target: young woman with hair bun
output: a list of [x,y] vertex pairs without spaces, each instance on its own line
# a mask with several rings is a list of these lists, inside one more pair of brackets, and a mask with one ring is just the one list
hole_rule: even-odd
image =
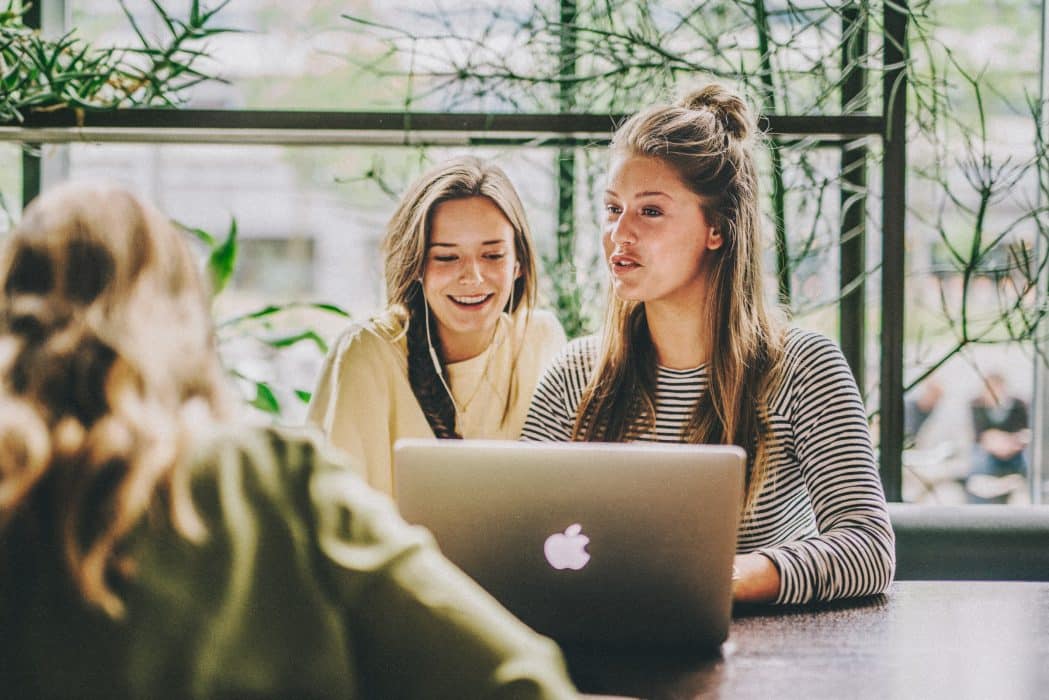
[[372,486],[389,494],[392,489],[392,451],[395,440],[405,437],[518,439],[532,394],[542,370],[565,343],[564,333],[554,314],[536,309],[537,285],[536,257],[523,207],[510,180],[499,167],[474,157],[459,157],[440,164],[422,176],[410,187],[389,223],[383,245],[387,305],[386,313],[365,323],[352,325],[334,344],[326,360],[309,408],[307,421],[320,428],[332,443],[358,460]]
[[719,85],[707,85],[672,105],[650,107],[626,121],[614,134],[605,195],[606,217],[602,239],[613,290],[602,335],[570,342],[541,380],[524,428],[525,440],[649,441],[738,444],[747,450],[747,484],[735,562],[734,595],[738,601],[794,603],[880,593],[891,583],[894,570],[894,539],[876,466],[864,407],[853,377],[839,349],[823,335],[786,326],[767,303],[761,262],[763,253],[757,174],[752,151],[756,130],[753,117],[741,96]]
[[389,500],[368,487],[346,464],[294,431],[244,425],[235,421],[214,342],[208,299],[182,234],[159,212],[118,187],[81,184],[58,187],[33,201],[0,255],[0,685],[5,698],[474,698],[576,698],[557,647],[517,621],[439,553],[428,533],[401,520]]

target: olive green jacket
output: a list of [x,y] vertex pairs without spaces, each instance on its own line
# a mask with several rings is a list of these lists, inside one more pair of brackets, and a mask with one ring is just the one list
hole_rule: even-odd
[[117,588],[127,608],[124,620],[114,621],[80,603],[50,546],[23,535],[27,528],[10,528],[0,551],[0,649],[0,679],[4,697],[389,698],[574,698],[558,648],[517,621],[473,582],[441,556],[427,531],[403,523],[386,497],[371,490],[345,466],[322,455],[311,440],[273,430],[231,430],[204,441],[192,464],[194,504],[208,527],[208,538],[201,544],[190,543],[161,522],[143,521],[127,544],[136,569],[133,579]]

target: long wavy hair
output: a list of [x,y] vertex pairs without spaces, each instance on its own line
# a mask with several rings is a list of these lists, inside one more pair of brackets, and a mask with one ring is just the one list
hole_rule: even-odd
[[[711,351],[708,367],[709,387],[694,410],[682,439],[691,443],[738,444],[749,453],[745,509],[752,506],[766,475],[769,440],[765,404],[781,363],[783,341],[782,322],[766,305],[762,265],[762,247],[757,174],[751,147],[756,129],[750,110],[740,96],[720,85],[709,85],[689,94],[675,105],[651,107],[627,120],[615,133],[611,148],[612,155],[657,158],[672,167],[685,185],[701,199],[702,213],[725,241],[719,249],[706,252],[714,260],[709,272],[710,299],[704,300]],[[608,306],[598,367],[584,392],[574,429],[574,439],[615,441],[630,440],[652,429],[655,415],[656,356],[647,325],[644,303],[621,300],[613,294]]]
[[[430,355],[427,341],[425,300],[420,280],[424,273],[430,239],[433,213],[440,204],[453,199],[484,197],[497,206],[513,228],[515,253],[520,273],[513,285],[513,293],[505,311],[509,314],[530,314],[537,298],[537,271],[531,233],[519,196],[508,177],[498,166],[474,157],[460,157],[443,162],[420,177],[407,192],[388,225],[383,244],[387,304],[393,316],[402,321],[406,327],[408,376],[411,388],[436,437],[447,438],[461,437],[456,430],[454,405],[440,381]],[[519,390],[516,372],[512,371],[502,417],[505,422]],[[431,334],[436,335],[435,321],[430,313]],[[512,362],[517,365],[519,347],[515,347]]]
[[40,551],[50,551],[42,542],[56,543],[58,557],[85,601],[114,617],[121,616],[124,606],[112,586],[127,565],[119,546],[145,513],[163,504],[177,532],[195,541],[207,534],[190,501],[184,470],[177,468],[195,426],[229,417],[229,404],[215,347],[207,297],[183,237],[163,215],[125,191],[110,185],[63,185],[39,197],[27,209],[0,256],[0,527],[6,540],[17,523],[20,534],[35,533]]

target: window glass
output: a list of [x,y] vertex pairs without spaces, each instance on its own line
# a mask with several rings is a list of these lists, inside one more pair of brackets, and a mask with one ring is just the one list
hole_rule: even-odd
[[17,144],[0,142],[0,236],[6,234],[19,216],[22,195],[21,178],[22,169],[21,164],[21,147]]
[[[191,89],[188,106],[231,109],[326,109],[533,112],[630,112],[689,87],[704,70],[743,86],[767,114],[840,114],[840,51],[846,40],[837,6],[768,1],[763,21],[751,3],[629,3],[577,2],[576,31],[564,33],[559,1],[446,3],[238,0],[221,11],[213,23],[244,30],[208,38],[209,60],[196,67],[224,78]],[[904,499],[925,502],[1022,502],[1034,491],[1028,429],[985,431],[980,421],[1002,417],[1010,406],[1025,406],[1027,428],[1045,422],[1032,394],[1031,331],[1040,314],[1035,287],[1047,234],[1036,213],[1042,197],[1035,162],[1040,157],[1031,102],[1039,90],[1041,3],[1030,0],[946,0],[921,6],[920,26],[912,26],[913,81],[908,96],[908,206],[905,249],[891,254],[906,255],[905,330],[906,437]],[[221,313],[235,314],[275,299],[316,299],[341,303],[358,319],[381,305],[381,266],[377,243],[397,197],[414,175],[452,149],[77,145],[50,172],[114,174],[142,190],[182,221],[224,234],[235,217],[244,242],[237,278],[216,304]],[[551,305],[579,309],[573,333],[595,330],[605,301],[605,271],[599,245],[600,193],[606,157],[601,145],[565,150],[509,147],[473,150],[497,157],[519,184],[548,270],[543,292]],[[840,149],[802,140],[781,145],[784,207],[772,207],[772,159],[761,151],[763,203],[770,243],[780,220],[787,244],[792,322],[839,338]],[[864,394],[877,436],[881,241],[880,144],[871,138],[866,203],[868,343]],[[73,25],[89,40],[128,45],[136,39],[117,3],[101,0],[68,0]],[[558,158],[575,158],[573,212],[557,216]],[[125,3],[143,30],[156,37],[166,30],[150,0],[129,0]],[[880,6],[871,14],[867,65],[878,68],[882,43]],[[573,260],[557,262],[558,226],[574,231]],[[1007,452],[1018,447],[1006,471],[987,475],[987,451]],[[557,76],[573,44],[577,81],[559,88]],[[873,72],[867,112],[880,113],[880,76]],[[766,270],[774,291],[777,257],[770,244]],[[317,321],[328,335],[345,322],[325,316]],[[756,59],[766,39],[772,54],[764,66]],[[163,4],[176,15],[190,6],[184,1]],[[767,22],[764,38],[754,27]]]
[[[421,171],[442,159],[465,152],[461,149],[359,148],[195,145],[78,144],[47,149],[45,167],[73,179],[105,179],[121,183],[157,204],[162,210],[187,228],[203,230],[221,242],[235,224],[239,242],[236,272],[230,286],[217,296],[214,307],[223,351],[229,364],[244,381],[270,379],[278,391],[284,421],[301,419],[303,406],[294,391],[310,391],[323,355],[321,346],[308,339],[284,348],[279,342],[311,330],[328,342],[350,322],[341,316],[309,308],[313,301],[338,305],[350,314],[350,320],[362,321],[381,310],[384,301],[380,242],[401,192]],[[539,148],[472,149],[468,152],[492,159],[507,171],[522,197],[542,260],[550,259],[554,245],[554,150]],[[250,323],[230,324],[231,320],[273,305],[297,305],[294,309]],[[249,381],[244,391],[254,391]]]
[[[1043,197],[1039,192],[1037,117],[1031,101],[1039,91],[1040,3],[1019,0],[989,4],[954,0],[932,5],[938,42],[954,49],[950,54],[934,46],[931,54],[916,50],[918,84],[914,89],[927,98],[910,102],[914,118],[939,120],[941,139],[936,143],[919,134],[909,142],[906,333],[907,384],[912,387],[904,399],[909,446],[904,455],[904,498],[911,501],[949,503],[1025,503],[1039,486],[1031,484],[1031,427],[1038,424],[1041,407],[1032,406],[1034,363],[1031,350],[1031,325],[1037,318],[1038,254],[1045,255],[1046,228],[1036,210]],[[943,101],[935,105],[928,100],[933,65],[948,87],[939,91]]]
[[[552,0],[438,3],[320,0],[296,4],[277,0],[236,0],[221,10],[211,24],[242,31],[208,37],[207,47],[214,60],[199,65],[227,80],[194,87],[190,104],[199,107],[285,109],[396,109],[517,112],[633,111],[693,84],[697,73],[705,72],[746,83],[754,97],[766,94],[757,50],[762,45],[750,2],[724,2],[715,7],[682,0],[642,3],[577,2],[575,21],[562,22],[562,3]],[[802,114],[837,113],[838,52],[842,42],[840,18],[820,5],[766,2],[767,43],[775,76],[765,107],[769,112]],[[115,45],[133,46],[137,40],[118,3],[107,0],[68,0],[72,22],[85,38]],[[125,4],[147,36],[162,37],[167,30],[150,0],[126,0]],[[558,86],[563,61],[573,58],[578,77],[567,91]],[[175,16],[186,16],[189,0],[162,3]]]
[[[356,25],[343,15],[382,21],[393,9],[385,4],[366,1],[316,0],[301,3],[278,0],[237,0],[226,5],[212,19],[209,26],[233,28],[239,31],[213,35],[205,41],[209,57],[195,66],[207,74],[220,76],[225,82],[205,82],[191,89],[187,106],[198,108],[237,109],[395,109],[403,106],[407,92],[404,80],[383,77],[384,69],[396,70],[399,59],[385,56],[385,46],[353,29]],[[68,0],[72,23],[83,38],[106,45],[133,46],[139,43],[119,4],[108,0]],[[162,19],[149,0],[125,0],[125,4],[141,30],[151,38],[164,38],[167,31]],[[190,3],[186,0],[161,3],[174,17],[187,18]]]

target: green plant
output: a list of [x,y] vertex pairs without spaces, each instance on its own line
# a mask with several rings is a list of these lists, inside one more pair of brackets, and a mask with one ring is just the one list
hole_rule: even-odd
[[[149,3],[167,34],[154,39],[141,29],[142,14],[133,15],[123,0],[117,0],[140,45],[129,47],[95,47],[78,37],[75,29],[51,40],[23,23],[26,7],[10,0],[0,14],[0,122],[23,122],[28,112],[71,108],[78,111],[154,106],[178,106],[191,86],[216,78],[197,68],[198,62],[208,57],[205,41],[212,36],[237,30],[215,25],[217,15],[231,0],[224,0],[209,10],[198,0],[191,1],[183,17],[169,11],[157,0]],[[296,313],[307,309],[348,318],[347,312],[334,304],[297,302],[266,305],[215,321],[220,354],[223,348],[246,340],[276,355],[301,343],[311,343],[323,354],[328,350],[324,339],[313,328],[296,324]],[[217,236],[198,228],[180,227],[205,248],[205,271],[214,300],[227,289],[236,272],[239,251],[237,221],[233,219],[225,236]],[[239,367],[235,361],[226,361],[229,372],[246,392],[245,401],[263,412],[280,416],[285,407],[280,397],[286,390]],[[310,399],[309,391],[295,387],[288,392],[304,403]],[[0,192],[0,208],[9,218],[12,214]]]
[[[1043,346],[1049,338],[1044,322],[1049,310],[1037,287],[1049,268],[1049,164],[1042,102],[1029,98],[1026,107],[1034,145],[1030,155],[995,151],[988,124],[987,100],[996,91],[986,76],[967,70],[949,50],[939,64],[921,79],[938,81],[943,85],[954,83],[955,89],[938,92],[938,101],[924,105],[942,137],[933,139],[923,132],[935,155],[930,161],[911,170],[916,183],[932,189],[931,206],[926,209],[911,208],[912,219],[935,239],[936,298],[933,305],[923,304],[920,298],[912,311],[933,313],[937,317],[923,328],[940,338],[939,348],[928,354],[919,347],[914,362],[920,368],[905,388],[912,389],[954,357],[973,346],[1022,342],[1049,365]],[[963,118],[956,104],[970,99],[974,106],[971,119]],[[945,171],[949,167],[962,177],[952,180]]]
[[167,31],[167,36],[155,39],[145,34],[122,0],[120,4],[141,45],[125,48],[92,46],[78,37],[74,29],[55,39],[44,38],[40,32],[25,25],[23,20],[27,7],[18,7],[13,0],[8,0],[5,10],[0,10],[0,122],[23,122],[26,112],[69,108],[80,110],[107,110],[139,106],[176,106],[187,89],[201,82],[216,79],[196,68],[197,61],[207,55],[201,42],[216,34],[237,31],[231,28],[214,26],[215,17],[231,0],[225,0],[211,10],[203,7],[199,0],[192,0],[184,19],[168,11],[156,0],[149,1]]
[[[301,343],[311,343],[323,356],[328,350],[327,343],[314,328],[302,326],[294,316],[297,311],[313,310],[349,319],[349,313],[335,304],[320,302],[290,302],[281,304],[267,304],[252,310],[216,320],[216,332],[220,348],[246,340],[264,350],[279,353]],[[202,229],[181,226],[192,238],[204,245],[206,254],[205,269],[214,300],[227,289],[235,274],[239,250],[237,222],[234,217],[224,237],[218,237]],[[246,402],[261,411],[279,417],[285,409],[280,397],[283,392],[270,380],[254,376],[226,357],[228,371],[240,386],[247,388]],[[292,387],[291,392],[300,402],[310,401],[310,392],[300,387]]]

